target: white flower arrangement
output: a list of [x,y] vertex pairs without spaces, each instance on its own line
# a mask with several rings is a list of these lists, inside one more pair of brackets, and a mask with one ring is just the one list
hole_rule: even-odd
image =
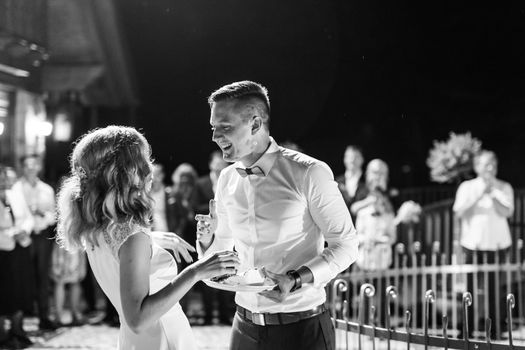
[[434,146],[430,151],[427,160],[427,164],[430,169],[430,176],[432,181],[440,183],[450,183],[454,182],[458,183],[465,179],[471,178],[473,173],[473,159],[481,150],[482,142],[474,137],[468,132],[464,134],[456,134],[451,132],[448,141],[434,141]]
[[398,210],[396,217],[396,222],[401,223],[409,224],[410,223],[415,223],[419,222],[422,210],[421,206],[417,203],[413,201],[409,200],[402,203],[402,204]]

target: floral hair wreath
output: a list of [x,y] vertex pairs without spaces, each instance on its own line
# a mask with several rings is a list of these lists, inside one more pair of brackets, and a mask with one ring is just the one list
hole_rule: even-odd
[[98,176],[106,167],[109,163],[117,158],[120,150],[136,142],[129,134],[126,134],[112,150],[105,155],[94,170],[88,173],[83,167],[79,165],[75,166],[73,173],[78,179],[80,184],[80,189],[77,195],[76,199],[81,199],[86,190],[87,183],[92,180],[98,177]]

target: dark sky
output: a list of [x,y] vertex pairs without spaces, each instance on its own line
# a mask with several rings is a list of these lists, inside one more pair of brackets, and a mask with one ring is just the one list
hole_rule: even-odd
[[[500,176],[518,186],[525,183],[522,178],[525,116],[525,2],[493,2],[491,7],[474,2],[462,5],[460,1],[424,2],[389,1],[237,0],[119,0],[119,6],[140,93],[141,105],[138,110],[138,123],[152,144],[155,157],[171,171],[179,162],[188,161],[202,174],[206,171],[208,153],[217,147],[210,141],[208,95],[223,84],[245,79],[258,81],[269,89],[272,106],[272,134],[278,141],[291,140],[299,144],[309,154],[327,162],[337,174],[343,170],[342,155],[347,144],[357,144],[363,148],[367,159],[379,157],[391,164],[391,181],[399,186],[429,183],[425,160],[434,139],[446,139],[450,131],[461,132],[470,131],[500,157]],[[405,164],[412,170],[407,173],[401,170]]]

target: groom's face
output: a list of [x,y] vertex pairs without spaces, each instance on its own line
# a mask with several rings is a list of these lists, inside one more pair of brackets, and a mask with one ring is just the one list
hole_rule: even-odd
[[233,162],[241,160],[250,155],[254,151],[254,146],[252,129],[253,119],[246,115],[246,111],[243,104],[233,100],[219,101],[212,104],[210,123],[212,130],[212,139],[220,148],[223,154],[223,159],[228,162]]

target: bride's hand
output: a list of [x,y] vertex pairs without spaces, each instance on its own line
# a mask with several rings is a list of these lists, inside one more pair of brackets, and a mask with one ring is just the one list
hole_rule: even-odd
[[211,278],[228,274],[234,274],[238,271],[240,263],[237,252],[231,251],[220,251],[204,257],[190,266],[196,271],[199,280]]
[[182,258],[188,263],[192,263],[193,259],[191,256],[190,252],[196,252],[195,248],[180,237],[174,233],[170,232],[165,232],[155,231],[151,233],[154,241],[164,249],[172,250],[175,258],[178,263],[180,263]]

